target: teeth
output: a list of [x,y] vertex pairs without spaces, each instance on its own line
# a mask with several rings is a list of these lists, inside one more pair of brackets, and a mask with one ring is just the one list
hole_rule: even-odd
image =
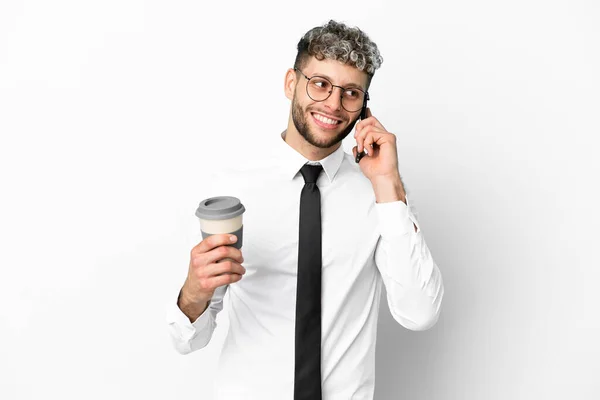
[[322,116],[318,114],[314,114],[315,118],[319,119],[318,120],[327,124],[334,125],[338,123],[339,121],[327,118]]

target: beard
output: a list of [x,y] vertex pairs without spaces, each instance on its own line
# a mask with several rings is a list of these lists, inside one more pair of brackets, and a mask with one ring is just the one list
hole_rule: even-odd
[[[305,117],[305,113],[297,99],[296,94],[294,96],[292,103],[292,117],[294,125],[299,133],[307,142],[316,147],[321,148],[330,148],[343,140],[352,130],[359,117],[351,122],[348,127],[336,135],[325,139],[319,139],[310,128]],[[341,120],[340,124],[344,122]]]

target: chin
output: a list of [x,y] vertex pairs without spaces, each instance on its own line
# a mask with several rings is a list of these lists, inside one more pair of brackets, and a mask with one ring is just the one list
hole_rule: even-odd
[[313,145],[320,148],[330,148],[334,146],[343,140],[346,135],[341,134],[339,130],[337,131],[329,131],[331,130],[323,131],[318,128],[314,129],[311,129],[308,136],[307,141]]

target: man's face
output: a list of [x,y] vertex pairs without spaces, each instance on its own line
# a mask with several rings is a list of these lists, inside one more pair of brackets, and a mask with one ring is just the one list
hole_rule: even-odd
[[[321,148],[330,148],[343,140],[352,130],[360,114],[360,110],[355,112],[348,112],[341,105],[341,89],[333,87],[333,92],[329,98],[324,101],[316,102],[309,97],[306,90],[307,79],[302,74],[298,74],[299,78],[297,83],[292,101],[292,119],[297,130],[303,138],[313,146]],[[367,74],[355,68],[333,60],[324,60],[320,61],[313,57],[309,63],[301,71],[309,78],[316,76],[326,77],[334,84],[345,88],[355,86],[366,92]],[[337,121],[333,124],[328,123],[324,118]]]

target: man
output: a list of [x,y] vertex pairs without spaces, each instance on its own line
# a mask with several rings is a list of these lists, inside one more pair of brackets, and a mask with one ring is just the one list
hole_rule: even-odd
[[[227,292],[230,325],[219,362],[215,394],[217,399],[314,400],[373,399],[376,331],[382,284],[387,288],[387,302],[392,315],[401,325],[412,330],[426,330],[437,322],[444,290],[440,272],[432,257],[408,202],[398,168],[396,138],[367,110],[365,119],[357,123],[374,73],[382,61],[377,46],[359,29],[331,21],[307,32],[300,41],[294,67],[285,72],[284,91],[291,103],[287,129],[274,139],[273,148],[266,147],[255,164],[244,164],[242,169],[218,180],[219,188],[206,191],[206,196],[233,195],[241,199],[246,208],[242,251],[231,246],[230,235],[212,235],[192,248],[187,279],[180,291],[178,300],[170,305],[168,319],[170,332],[176,349],[185,355],[209,344]],[[356,144],[352,156],[344,152],[340,143],[354,128]],[[368,154],[356,163],[356,155],[364,150]]]

